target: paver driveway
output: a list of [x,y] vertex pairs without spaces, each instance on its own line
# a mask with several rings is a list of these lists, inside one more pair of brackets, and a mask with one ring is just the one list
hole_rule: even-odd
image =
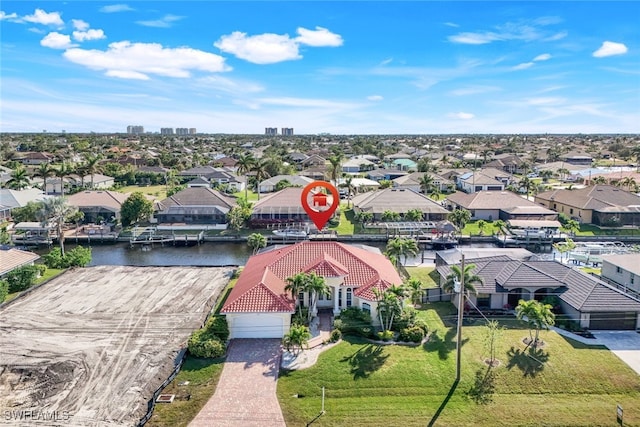
[[233,339],[229,347],[227,358],[216,391],[212,397],[189,425],[191,427],[210,427],[214,426],[229,427],[285,427],[284,419],[276,395],[276,387],[281,355],[281,343],[279,339]]

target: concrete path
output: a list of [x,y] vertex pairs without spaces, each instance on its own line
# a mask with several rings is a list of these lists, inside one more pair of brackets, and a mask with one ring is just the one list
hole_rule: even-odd
[[635,371],[640,375],[640,333],[633,331],[591,331],[595,338],[595,344],[604,345],[608,348]]
[[281,341],[277,339],[236,339],[231,341],[228,351],[227,359],[214,395],[206,404],[189,426],[196,427],[286,427],[276,394],[276,389],[281,353]]

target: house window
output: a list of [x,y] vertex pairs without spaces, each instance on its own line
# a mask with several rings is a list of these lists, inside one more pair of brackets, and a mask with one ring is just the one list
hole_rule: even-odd
[[340,289],[337,290],[338,294],[338,307],[342,307],[342,290]]
[[635,278],[634,274],[630,274],[630,284],[632,285],[634,284],[634,280]]
[[352,290],[351,288],[347,288],[346,292],[346,305],[347,307],[351,307],[352,305]]
[[298,296],[299,304],[300,307],[304,307],[304,292],[300,292]]
[[323,293],[319,293],[318,300],[319,301],[323,301],[325,298],[325,294]]
[[573,208],[570,209],[570,214],[573,214],[574,212]]
[[557,209],[557,205],[555,202],[553,205],[553,209],[556,210]]
[[366,303],[363,303],[362,306],[362,310],[368,313],[370,313],[371,312],[371,308],[370,304]]
[[616,273],[618,274],[622,274],[622,268],[618,266],[616,268]]

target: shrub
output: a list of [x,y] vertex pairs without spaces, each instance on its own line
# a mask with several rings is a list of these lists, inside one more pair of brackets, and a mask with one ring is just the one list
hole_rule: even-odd
[[389,330],[385,330],[377,333],[378,336],[381,340],[386,341],[390,341],[392,338],[393,340],[394,332]]
[[333,323],[334,327],[334,330],[337,330],[342,331],[344,326],[344,324],[342,320],[340,319],[335,319]]
[[360,336],[368,338],[373,337],[373,331],[371,325],[371,317],[369,313],[356,307],[351,307],[341,311],[340,315],[340,319],[336,319],[334,322],[334,327],[339,330],[345,335],[351,335]]
[[419,327],[423,332],[425,336],[428,332],[428,328],[427,324],[424,320],[420,319],[418,319],[414,322],[413,326],[415,327]]
[[0,280],[0,303],[2,303],[6,298],[8,294],[8,290],[9,286],[8,282],[5,280]]
[[24,266],[13,270],[6,275],[6,280],[8,283],[8,292],[12,293],[26,290],[34,284],[39,274],[39,268],[34,265],[29,266]]
[[400,316],[395,319],[392,327],[394,331],[398,332],[402,330],[410,327],[414,325],[416,320],[417,312],[414,307],[405,307],[402,312]]
[[400,331],[399,340],[401,341],[419,343],[425,338],[425,334],[422,328],[418,326],[411,326],[413,327],[406,328]]
[[226,349],[225,344],[216,337],[203,328],[194,332],[189,339],[188,344],[188,349],[191,354],[196,357],[209,358],[215,358],[224,356]]
[[43,257],[45,265],[49,268],[55,268],[60,269],[72,267],[84,267],[91,262],[91,248],[86,248],[79,246],[67,252],[66,252],[64,258],[61,254],[60,248],[55,248]]
[[224,342],[228,340],[230,332],[228,326],[226,319],[226,316],[221,315],[217,315],[211,317],[208,321],[205,327],[206,330]]
[[342,337],[342,334],[340,330],[338,329],[334,329],[331,331],[330,338],[330,342],[335,342],[339,341]]

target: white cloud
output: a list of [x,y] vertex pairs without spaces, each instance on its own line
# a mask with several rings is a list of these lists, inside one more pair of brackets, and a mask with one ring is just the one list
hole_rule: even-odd
[[608,41],[604,41],[601,47],[597,50],[593,52],[593,56],[598,58],[624,54],[627,53],[628,49],[624,44],[620,43],[612,42]]
[[510,69],[514,70],[522,70],[527,69],[534,65],[534,63],[532,62],[525,62],[527,63],[522,63],[515,66]]
[[565,38],[568,34],[568,32],[566,31],[562,31],[557,33],[543,39],[541,40],[546,41],[557,41]]
[[245,33],[236,31],[229,35],[224,35],[213,45],[226,53],[230,53],[241,59],[258,64],[268,64],[291,60],[301,59],[303,57],[299,53],[298,44],[287,35],[265,34],[253,36],[249,36]]
[[41,9],[36,9],[33,15],[28,15],[23,17],[23,20],[27,22],[45,25],[51,26],[55,26],[60,28],[64,26],[64,23],[59,12],[54,12],[48,13]]
[[390,64],[392,61],[393,63],[393,58],[389,58],[384,60],[378,65],[381,66],[382,66]]
[[450,22],[445,22],[444,25],[447,26],[455,28],[458,28],[459,26],[458,24]]
[[471,95],[482,94],[495,91],[500,91],[501,89],[495,86],[471,86],[467,87],[461,88],[453,90],[448,94],[455,96],[466,96]]
[[72,33],[74,39],[80,42],[91,40],[103,39],[107,37],[105,35],[102,29],[90,29],[87,31],[75,31]]
[[13,20],[17,18],[19,16],[15,13],[7,14],[3,11],[0,11],[0,21],[5,20]]
[[296,30],[299,36],[294,39],[298,43],[316,47],[337,47],[343,45],[343,40],[341,36],[331,32],[325,28],[316,26],[315,30],[311,30],[301,27]]
[[105,13],[112,13],[130,11],[131,11],[135,10],[126,4],[113,4],[115,5],[111,5],[105,6],[99,9],[100,12]]
[[228,35],[221,36],[213,45],[222,51],[232,54],[241,59],[258,64],[269,64],[298,59],[302,58],[299,52],[300,45],[306,45],[314,47],[334,47],[343,45],[343,40],[341,36],[321,27],[310,30],[301,27],[297,29],[298,37],[292,38],[287,34],[279,34],[267,33],[251,36],[244,32],[236,31]]
[[453,118],[464,120],[469,120],[474,118],[475,116],[474,114],[465,112],[458,112],[456,113],[450,113],[448,116],[448,117]]
[[456,43],[477,45],[490,43],[494,41],[500,40],[500,38],[497,34],[493,33],[478,33],[464,32],[456,35],[450,36],[448,38],[449,41]]
[[40,42],[42,46],[54,49],[67,49],[75,46],[71,41],[70,35],[61,34],[57,32],[51,32],[44,37]]
[[184,18],[183,16],[169,15],[165,15],[163,18],[156,20],[136,21],[136,23],[143,26],[161,28],[168,28],[172,27],[174,22],[178,21]]
[[534,61],[546,61],[552,58],[552,57],[550,54],[546,53],[536,56],[533,60]]
[[367,100],[372,101],[382,101],[384,99],[383,96],[379,95],[372,95],[367,97]]
[[64,54],[65,58],[72,62],[83,65],[93,70],[105,70],[107,75],[123,78],[141,79],[153,75],[182,78],[190,77],[190,70],[197,70],[211,72],[219,72],[228,71],[232,69],[226,65],[223,57],[215,54],[190,48],[166,48],[159,44],[153,43],[132,43],[128,41],[110,43],[106,51],[96,50],[88,50],[77,48],[67,50]]
[[72,19],[72,24],[75,30],[80,31],[85,31],[89,29],[90,25],[86,22],[82,20]]
[[344,103],[320,99],[299,98],[287,97],[282,97],[278,98],[261,98],[256,100],[263,104],[291,107],[321,108],[334,108],[336,109],[351,108],[355,106],[354,104]]
[[558,97],[539,97],[535,98],[525,99],[524,103],[531,106],[538,106],[536,107],[544,106],[561,105],[566,103],[566,99]]

